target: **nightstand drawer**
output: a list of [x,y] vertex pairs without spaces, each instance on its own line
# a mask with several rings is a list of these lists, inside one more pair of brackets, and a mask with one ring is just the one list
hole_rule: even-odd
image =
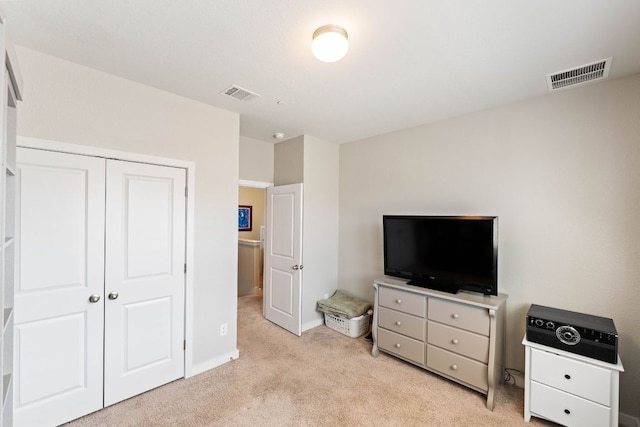
[[428,343],[459,354],[466,356],[484,363],[488,363],[489,351],[489,337],[477,334],[441,324],[433,321],[428,321]]
[[427,367],[438,371],[447,376],[451,377],[485,391],[488,389],[488,369],[487,365],[456,354],[431,345],[427,345]]
[[378,344],[379,348],[397,355],[417,363],[424,366],[425,358],[425,346],[424,342],[409,338],[383,329],[378,329]]
[[610,422],[610,408],[539,383],[532,381],[530,388],[530,411],[535,414],[566,426],[608,426]]
[[531,380],[541,383],[604,405],[609,405],[611,398],[611,388],[612,374],[609,370],[568,358],[549,352],[532,349],[531,356]]
[[489,336],[490,320],[488,310],[482,308],[429,297],[428,306],[428,318],[432,320],[452,326],[484,335]]
[[404,291],[384,287],[380,287],[379,292],[379,305],[410,314],[422,317],[426,317],[426,299],[424,296]]
[[379,315],[379,326],[386,329],[423,341],[425,340],[426,322],[424,318],[414,316],[391,309],[380,307],[378,317]]

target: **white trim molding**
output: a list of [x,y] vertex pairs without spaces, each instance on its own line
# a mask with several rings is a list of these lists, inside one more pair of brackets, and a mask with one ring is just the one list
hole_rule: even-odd
[[266,188],[274,186],[274,184],[270,182],[253,181],[249,180],[244,180],[240,179],[238,183],[239,186],[245,187],[262,188]]
[[224,364],[239,358],[240,357],[239,350],[237,349],[233,351],[225,354],[224,354],[213,359],[209,360],[205,363],[201,363],[197,365],[191,365],[191,371],[189,376],[193,376],[202,373],[220,366]]

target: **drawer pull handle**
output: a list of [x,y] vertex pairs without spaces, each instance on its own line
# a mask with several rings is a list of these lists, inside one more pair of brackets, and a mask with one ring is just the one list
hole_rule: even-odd
[[566,409],[564,409],[564,413],[566,414],[570,414],[571,413],[570,410]]
[[397,321],[395,322],[397,326],[401,326],[402,324],[402,322],[401,321]]
[[455,313],[453,315],[452,313],[452,318],[457,319],[459,318],[459,314]]
[[402,346],[398,343],[396,344],[395,345],[396,348],[400,348]]
[[459,341],[456,339],[452,339],[452,344],[458,344]]
[[564,377],[565,379],[570,380],[571,378],[572,377],[568,374],[565,374]]
[[403,303],[402,302],[402,300],[400,299],[396,299],[396,303],[399,304]]
[[457,370],[457,365],[455,364],[453,365],[451,365],[451,369],[453,370]]

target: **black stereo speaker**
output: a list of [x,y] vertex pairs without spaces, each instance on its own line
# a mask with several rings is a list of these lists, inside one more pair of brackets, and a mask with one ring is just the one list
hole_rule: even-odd
[[530,341],[613,364],[617,363],[618,343],[618,335],[612,319],[553,308],[532,304],[527,314],[526,338]]

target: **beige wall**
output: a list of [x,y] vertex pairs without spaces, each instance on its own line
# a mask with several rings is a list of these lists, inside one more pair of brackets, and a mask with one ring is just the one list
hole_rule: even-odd
[[302,296],[303,306],[309,307],[309,311],[303,312],[302,323],[312,324],[318,319],[323,320],[322,315],[315,311],[317,301],[326,298],[327,294],[332,295],[338,287],[338,273],[339,169],[339,146],[334,144],[305,134],[304,139],[304,185],[303,196],[304,200],[303,239],[304,286]]
[[255,181],[266,183],[272,183],[274,178],[274,144],[257,140],[251,138],[240,136],[240,141],[239,154],[240,158],[239,171],[239,176],[241,180]]
[[274,185],[284,185],[296,183],[302,183],[304,180],[304,136],[299,136],[275,144],[274,149]]
[[524,353],[521,341],[525,332],[524,319],[530,304],[534,303],[613,318],[620,336],[620,355],[626,370],[621,377],[621,411],[639,417],[637,392],[640,386],[640,173],[640,75],[574,89],[503,107],[343,145],[340,150],[340,234],[339,287],[371,300],[373,296],[372,280],[382,273],[382,214],[412,214],[499,215],[499,291],[508,295],[507,367],[524,369]]
[[238,231],[238,238],[241,239],[260,240],[260,228],[264,223],[264,218],[265,190],[261,188],[245,187],[239,187],[239,205],[247,205],[252,206],[252,231]]
[[[196,371],[229,361],[229,354],[236,352],[237,255],[238,151],[239,116],[235,114],[27,49],[18,48],[17,52],[25,83],[24,101],[19,106],[18,135],[191,161],[196,163],[195,185],[194,295],[186,295],[193,300],[193,338],[186,344],[193,349],[193,360],[189,361]],[[220,323],[227,323],[230,332],[221,338],[218,332]]]

